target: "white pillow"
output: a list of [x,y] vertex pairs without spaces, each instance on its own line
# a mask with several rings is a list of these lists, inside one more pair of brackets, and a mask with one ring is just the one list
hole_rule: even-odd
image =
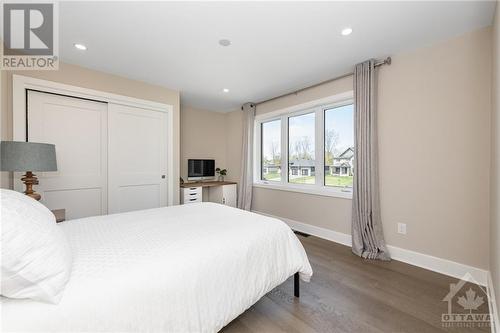
[[1,205],[1,226],[2,232],[1,247],[1,295],[12,298],[26,298],[53,303],[58,303],[62,296],[65,286],[69,279],[71,269],[72,259],[70,247],[65,235],[56,223],[53,213],[39,202],[19,192],[1,189],[0,193]]

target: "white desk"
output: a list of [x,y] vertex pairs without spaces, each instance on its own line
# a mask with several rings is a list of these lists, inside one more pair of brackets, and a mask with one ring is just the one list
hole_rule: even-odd
[[205,182],[194,182],[181,184],[181,204],[189,204],[203,201],[203,188],[208,188],[208,201],[227,205],[232,207],[236,207],[237,201],[237,182],[232,182],[207,181]]

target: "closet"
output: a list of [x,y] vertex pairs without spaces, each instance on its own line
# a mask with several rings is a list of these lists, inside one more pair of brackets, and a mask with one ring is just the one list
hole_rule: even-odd
[[42,196],[42,202],[50,209],[65,209],[67,220],[89,216],[166,206],[168,201],[167,180],[167,158],[168,138],[167,113],[146,108],[30,90],[26,90],[27,97],[26,120],[26,140],[33,142],[55,143],[58,168],[58,172],[48,172],[39,174],[39,184],[36,189]]

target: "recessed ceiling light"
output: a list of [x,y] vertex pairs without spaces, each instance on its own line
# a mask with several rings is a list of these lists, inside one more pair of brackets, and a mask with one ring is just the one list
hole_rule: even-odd
[[76,49],[81,50],[87,50],[87,48],[84,44],[76,43],[75,42],[74,46]]
[[228,93],[229,91],[229,89],[228,88],[224,88],[223,91],[224,93]]
[[226,47],[230,45],[231,45],[231,41],[227,39],[221,39],[220,41],[219,39],[219,44],[222,46]]
[[351,29],[353,28],[348,27],[343,29],[342,29],[341,33],[343,36],[347,36],[351,34],[353,30]]

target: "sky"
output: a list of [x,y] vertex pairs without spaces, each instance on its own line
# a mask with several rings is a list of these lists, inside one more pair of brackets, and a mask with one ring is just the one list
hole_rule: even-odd
[[[354,142],[353,123],[353,105],[348,105],[325,111],[325,130],[333,128],[339,135],[339,140],[337,149],[341,151],[353,146]],[[311,143],[312,155],[314,151],[314,145],[315,113],[310,113],[305,115],[289,117],[289,137],[290,147],[293,147],[295,142],[305,136],[308,136]],[[281,120],[275,120],[269,122],[263,123],[263,154],[266,158],[271,159],[271,146],[269,143],[273,141],[277,143],[278,151],[280,151],[281,131]]]
[[314,158],[315,144],[315,112],[298,116],[290,117],[289,120],[289,152],[292,152],[293,148],[297,142],[303,140],[304,137],[307,137],[311,147],[310,154]]
[[325,129],[327,130],[333,128],[339,135],[339,141],[337,149],[343,151],[349,147],[353,147],[354,143],[354,139],[353,112],[353,105],[348,105],[325,111]]
[[276,120],[268,122],[262,124],[263,128],[262,138],[263,156],[268,159],[272,159],[272,151],[271,146],[269,143],[274,141],[277,145],[277,151],[280,152],[281,150],[281,120]]

